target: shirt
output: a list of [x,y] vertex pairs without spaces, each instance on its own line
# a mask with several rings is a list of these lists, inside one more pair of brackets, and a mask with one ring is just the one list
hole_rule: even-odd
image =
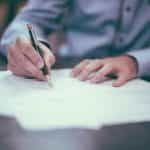
[[[150,76],[150,0],[30,0],[23,10],[20,13],[8,28],[3,36],[0,46],[0,51],[3,55],[7,55],[8,46],[15,41],[18,36],[28,36],[27,28],[26,27],[26,23],[31,23],[34,25],[39,36],[39,39],[46,40],[49,34],[60,29],[65,28],[69,50],[68,55],[77,57],[80,56],[91,56],[99,58],[121,55],[126,54],[130,55],[136,58],[138,65],[139,69],[138,76]],[[67,15],[64,19],[64,13],[67,9],[68,12]]]

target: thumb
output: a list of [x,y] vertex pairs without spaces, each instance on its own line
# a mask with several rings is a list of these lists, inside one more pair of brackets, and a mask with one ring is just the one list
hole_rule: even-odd
[[45,45],[41,44],[40,45],[41,50],[42,49],[44,54],[43,57],[45,63],[48,68],[50,69],[51,67],[55,62],[55,57],[49,48],[48,49]]
[[119,78],[111,84],[113,85],[111,86],[115,87],[119,87],[125,84],[127,81],[128,80],[127,77],[126,77],[122,75],[121,75],[117,77]]

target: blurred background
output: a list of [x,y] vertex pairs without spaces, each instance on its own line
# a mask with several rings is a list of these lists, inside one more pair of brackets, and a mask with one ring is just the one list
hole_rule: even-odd
[[[3,33],[7,27],[19,12],[21,9],[21,8],[25,6],[28,1],[29,0],[0,0],[0,37],[2,37]],[[62,51],[62,56],[64,52],[64,56],[65,54],[65,50],[66,48],[64,44],[65,42],[65,37],[63,31],[59,31],[56,33],[52,34],[49,38],[49,40],[52,45],[53,51],[57,52],[60,48]],[[6,69],[7,59],[0,55],[0,70]]]
[[[27,2],[27,0],[0,0],[0,37],[2,37],[3,33],[9,24],[20,10]],[[7,62],[6,58],[4,58],[0,53],[0,70],[5,70],[6,68]]]
[[13,19],[22,7],[26,4],[27,0],[0,0],[0,36],[2,36],[2,32],[3,33],[5,29],[8,25]]

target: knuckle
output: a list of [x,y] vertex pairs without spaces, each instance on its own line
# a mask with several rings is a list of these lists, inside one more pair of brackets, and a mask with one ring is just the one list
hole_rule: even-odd
[[99,64],[103,63],[102,62],[102,60],[100,59],[96,59],[95,58],[94,63]]
[[23,37],[18,37],[16,40],[17,45],[18,44],[22,44],[20,45],[24,44],[22,45],[26,44],[30,44],[30,40],[29,40],[25,37],[21,36]]
[[87,59],[83,60],[84,63],[86,63],[90,62],[90,59]]
[[16,40],[16,44],[20,44],[21,40],[22,42],[21,37],[17,37]]
[[30,42],[31,41],[27,39],[22,37],[19,37],[16,41],[16,45],[23,51],[30,51],[32,47]]
[[21,46],[23,45],[23,39],[20,37],[19,36],[16,40],[16,45]]
[[86,72],[90,72],[91,69],[90,66],[86,66],[84,70]]
[[23,36],[22,41],[23,43],[27,45],[31,46],[31,43],[29,39],[24,37]]
[[84,59],[86,60],[81,61],[79,65],[83,65],[89,63],[91,61],[88,59]]
[[106,64],[106,67],[110,69],[113,69],[114,67],[115,66],[111,63],[107,63],[109,64]]

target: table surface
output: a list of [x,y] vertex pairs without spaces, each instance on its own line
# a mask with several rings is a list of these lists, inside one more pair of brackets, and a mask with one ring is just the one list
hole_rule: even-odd
[[[12,118],[4,116],[0,116],[0,149],[5,150],[27,150],[25,149],[32,150],[34,149],[39,150],[47,150],[51,149],[56,150],[77,150],[75,149],[82,150],[124,150],[150,150],[150,122],[144,122],[138,123],[126,124],[111,126],[105,126],[98,130],[80,129],[76,128],[72,129],[48,130],[34,131],[26,130],[22,128],[15,118]],[[6,69],[6,60],[0,58],[0,70]],[[76,63],[72,63],[70,59],[67,59],[65,62],[61,64],[64,67],[66,67],[66,62],[72,66]],[[60,63],[59,61],[55,67],[59,67]]]
[[110,126],[106,126],[98,130],[81,129],[77,128],[71,129],[72,128],[64,129],[50,130],[32,131],[22,129],[19,124],[15,118],[11,118],[3,116],[0,116],[0,150],[34,150],[32,149],[40,150],[51,150],[49,149],[58,150],[150,150],[150,122],[140,123],[134,124],[129,124]]

